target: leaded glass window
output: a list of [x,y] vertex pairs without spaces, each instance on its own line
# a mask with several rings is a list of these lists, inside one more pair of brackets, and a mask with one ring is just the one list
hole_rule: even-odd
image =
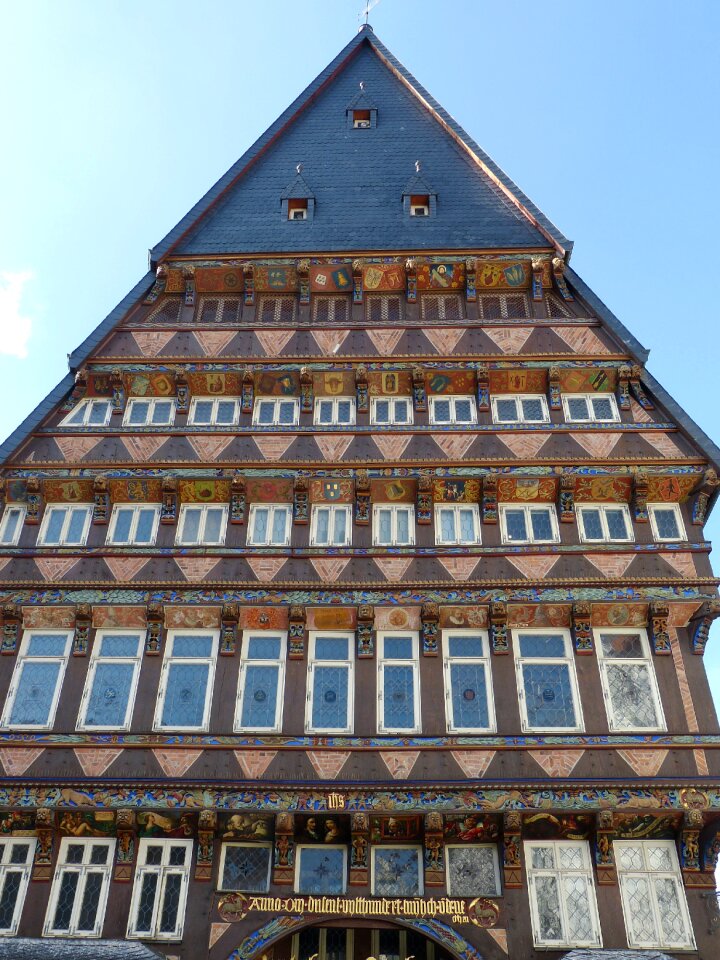
[[266,892],[269,888],[272,850],[271,844],[257,844],[223,843],[222,848],[219,875],[219,889],[223,890],[256,893]]
[[173,424],[175,415],[175,398],[131,398],[128,403],[123,420],[123,426],[168,426]]
[[2,720],[3,725],[16,727],[46,729],[52,726],[69,653],[72,634],[58,631],[26,631],[23,638],[11,681]]
[[373,545],[378,546],[406,546],[415,544],[415,522],[414,507],[409,504],[388,504],[382,503],[373,505]]
[[20,505],[8,504],[5,509],[0,524],[0,544],[7,546],[16,545],[19,540],[26,514],[26,505]]
[[277,732],[281,730],[284,683],[286,635],[267,632],[252,633],[245,631],[243,636],[235,730],[251,730]]
[[610,730],[666,730],[653,663],[645,630],[627,630],[597,629],[595,633],[599,665]]
[[435,508],[435,536],[437,545],[479,544],[481,539],[480,528],[479,508],[477,504],[438,504]]
[[633,529],[627,504],[614,504],[581,504],[576,506],[581,540],[585,542],[630,542],[634,540]]
[[154,545],[156,538],[160,512],[160,504],[116,504],[113,510],[106,543],[116,545]]
[[47,546],[69,545],[76,546],[84,545],[87,538],[93,508],[92,504],[47,504],[45,510],[38,538],[38,545]]
[[430,424],[469,424],[477,422],[477,411],[475,398],[471,396],[442,395],[430,397]]
[[111,418],[112,405],[108,399],[84,399],[78,403],[68,415],[61,421],[60,426],[71,426],[75,427],[88,426],[106,426]]
[[287,546],[290,542],[292,504],[252,504],[250,510],[247,540],[248,545],[261,546]]
[[143,636],[139,633],[107,631],[99,631],[95,640],[80,710],[78,728],[129,730],[143,647]]
[[680,505],[676,503],[657,503],[647,505],[648,511],[655,540],[660,541],[685,541],[687,537],[681,511]]
[[355,423],[355,397],[319,397],[315,399],[314,420],[315,425],[351,425]]
[[253,411],[253,424],[262,426],[285,425],[297,425],[299,417],[299,401],[295,399],[261,397],[256,398]]
[[630,948],[695,949],[695,943],[674,842],[658,840],[617,840],[613,842],[628,944]]
[[370,423],[380,425],[404,425],[413,423],[413,409],[411,397],[376,397],[371,399]]
[[314,504],[312,508],[310,546],[346,546],[351,543],[352,535],[352,517],[350,504]]
[[86,839],[62,838],[61,845],[43,931],[45,936],[80,936],[97,937],[101,935],[112,867],[116,839]]
[[555,506],[551,504],[535,505],[525,505],[512,503],[500,505],[501,533],[503,543],[553,543],[560,541]]
[[418,634],[386,634],[378,634],[378,732],[418,732],[420,728],[419,681],[418,668]]
[[448,873],[448,892],[450,896],[469,897],[496,897],[501,895],[498,853],[497,844],[469,844],[467,845],[446,845],[446,853]]
[[128,928],[126,937],[136,939],[181,940],[183,929],[192,851],[192,840],[144,839],[139,840],[138,853],[138,864],[135,875]]
[[300,845],[297,849],[296,881],[295,886],[296,892],[306,894],[340,894],[345,892],[346,884],[346,870],[347,848],[343,846],[315,845]]
[[9,936],[16,935],[31,873],[37,838],[22,838],[0,839],[0,935]]
[[306,719],[306,731],[352,732],[353,693],[353,663],[352,658],[353,634],[323,634],[317,633],[310,636],[310,653],[308,669],[308,685]]
[[614,395],[610,393],[600,394],[563,394],[563,403],[566,421],[571,422],[616,422],[620,420],[618,409]]
[[585,841],[525,842],[525,850],[534,944],[539,947],[566,947],[601,946],[601,937],[594,886],[589,844]]
[[495,729],[492,689],[487,633],[479,631],[443,631],[443,652],[447,725],[450,732],[487,731]]
[[492,405],[493,419],[495,423],[542,423],[549,422],[549,415],[546,398],[541,395],[502,395],[492,397]]
[[240,411],[240,401],[238,397],[193,397],[191,404],[188,419],[189,424],[197,426],[232,426],[238,424]]
[[222,545],[225,540],[227,520],[227,506],[219,504],[185,504],[181,507],[176,538],[176,545]]
[[582,719],[578,694],[575,668],[569,632],[517,630],[513,632],[521,718],[524,730],[576,731],[582,728]]
[[422,895],[423,889],[421,871],[421,851],[419,847],[397,846],[372,846],[372,894],[378,896],[409,897]]
[[212,694],[212,683],[217,652],[217,636],[216,632],[196,633],[183,633],[176,631],[170,633],[167,640],[161,676],[159,694],[155,717],[154,729],[207,730]]

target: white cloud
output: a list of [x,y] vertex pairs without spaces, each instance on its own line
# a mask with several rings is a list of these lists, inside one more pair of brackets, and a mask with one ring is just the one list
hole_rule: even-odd
[[22,301],[26,284],[32,279],[32,273],[28,271],[20,272],[0,272],[0,353],[22,359],[28,356],[28,342],[31,334],[32,318],[23,312]]

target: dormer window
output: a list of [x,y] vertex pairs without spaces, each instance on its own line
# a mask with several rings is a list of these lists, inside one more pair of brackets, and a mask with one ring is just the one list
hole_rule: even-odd
[[418,195],[411,195],[410,200],[410,215],[416,217],[427,217],[430,213],[430,197],[426,194],[420,194]]
[[352,124],[354,129],[369,129],[371,126],[371,110],[353,110],[352,115]]
[[288,219],[294,221],[308,220],[308,203],[307,199],[292,199],[288,201]]
[[370,98],[367,93],[364,82],[361,82],[359,91],[347,105],[346,110],[347,125],[349,130],[365,130],[377,127],[377,106]]
[[405,216],[421,218],[433,218],[437,212],[437,194],[421,173],[421,163],[418,159],[415,164],[415,172],[406,185],[402,194],[402,200]]
[[312,190],[302,175],[302,163],[297,163],[296,168],[296,175],[293,181],[288,185],[281,198],[282,219],[289,221],[308,221],[313,219],[315,204],[315,198]]

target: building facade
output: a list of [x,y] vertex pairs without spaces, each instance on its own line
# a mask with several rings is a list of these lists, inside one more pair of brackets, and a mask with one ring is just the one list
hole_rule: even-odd
[[713,874],[720,848],[720,738],[702,658],[711,623],[720,610],[702,527],[715,496],[720,452],[644,368],[647,352],[569,266],[571,244],[416,81],[366,27],[151,253],[151,269],[70,358],[71,372],[2,447],[0,731],[0,942],[41,937],[58,951],[71,939],[140,940],[162,956],[194,960],[366,960],[533,960],[582,948],[646,950],[709,960],[720,952]]

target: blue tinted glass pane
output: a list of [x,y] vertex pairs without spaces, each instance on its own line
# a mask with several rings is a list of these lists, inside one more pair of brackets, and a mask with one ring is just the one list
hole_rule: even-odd
[[153,540],[153,534],[156,512],[154,508],[148,508],[139,510],[135,539],[137,543],[147,544]]
[[384,728],[391,730],[409,729],[415,727],[414,692],[414,668],[409,665],[385,665],[383,669],[384,687],[383,697],[384,715]]
[[474,512],[470,509],[460,509],[459,513],[460,531],[460,540],[466,543],[471,543],[475,541],[475,535]]
[[534,509],[530,512],[533,537],[534,541],[553,541],[553,531],[550,514],[550,511],[546,509]]
[[579,397],[577,398],[568,398],[567,405],[570,419],[575,420],[589,420],[589,410],[587,402],[584,398]]
[[196,402],[193,415],[193,422],[199,424],[210,424],[212,417],[213,401],[200,400]]
[[334,729],[344,729],[347,725],[348,683],[349,669],[345,667],[316,666],[314,670],[312,716],[312,724],[313,728]]
[[153,410],[151,419],[153,424],[166,424],[170,423],[172,419],[173,405],[172,401],[156,401]]
[[395,896],[413,896],[420,894],[419,877],[419,851],[410,849],[378,848],[373,849],[373,891],[376,895]]
[[318,422],[322,424],[328,424],[332,423],[332,409],[333,405],[331,400],[322,400],[318,402]]
[[410,514],[408,509],[400,509],[396,511],[397,544],[408,544],[410,541]]
[[59,544],[66,512],[65,508],[51,508],[49,512],[49,517],[44,536],[44,543],[49,544]]
[[607,420],[612,420],[614,412],[612,401],[607,397],[595,397],[593,400],[593,410],[596,419]]
[[295,421],[295,412],[296,406],[293,401],[281,401],[279,405],[279,424],[293,424]]
[[521,401],[523,410],[523,416],[525,420],[532,421],[543,421],[544,415],[542,400],[533,398],[535,399],[525,399]]
[[2,543],[11,543],[14,541],[16,532],[22,516],[22,511],[18,508],[7,508],[5,518],[5,522],[2,539]]
[[70,520],[65,542],[69,544],[77,544],[81,543],[83,539],[86,520],[88,513],[87,508],[72,508],[70,514]]
[[27,661],[23,664],[10,718],[10,724],[34,725],[43,725],[47,723],[62,664],[55,662],[39,662]]
[[249,664],[245,670],[241,720],[241,726],[258,729],[275,727],[276,708],[279,674],[278,666]]
[[382,509],[377,512],[377,542],[381,544],[388,544],[391,542],[392,518],[392,512],[388,509]]
[[449,655],[452,657],[482,657],[484,649],[482,636],[450,636],[448,644]]
[[339,894],[343,892],[345,884],[344,871],[344,851],[337,849],[333,849],[305,847],[300,852],[299,877],[299,892],[305,894]]
[[251,892],[262,892],[268,889],[270,848],[257,845],[251,846],[236,846],[228,844],[225,848],[222,882],[223,889]]
[[225,400],[220,400],[217,405],[217,411],[216,422],[219,424],[232,424],[235,419],[235,401]]
[[468,399],[456,399],[455,404],[455,411],[457,422],[470,422],[472,418],[472,402]]
[[274,416],[274,401],[259,401],[259,405],[258,422],[261,424],[272,424]]
[[206,511],[205,527],[203,541],[208,544],[216,544],[221,541],[223,531],[224,511],[220,508],[211,508]]
[[80,877],[79,873],[75,871],[64,871],[61,876],[60,886],[51,929],[60,931],[69,930],[76,893]]
[[175,635],[173,642],[172,654],[174,657],[189,658],[207,658],[212,656],[213,646],[213,638],[208,636],[198,635]]
[[150,406],[149,401],[135,401],[131,404],[129,421],[132,425],[142,425],[146,423],[147,418]]
[[680,532],[675,511],[671,509],[662,509],[654,508],[654,517],[659,536],[665,539],[680,539]]
[[389,423],[389,410],[390,404],[388,400],[377,400],[375,406],[375,419],[376,423]]
[[276,659],[280,657],[281,651],[281,638],[277,637],[272,637],[254,636],[249,638],[248,649],[246,656],[250,659]]
[[343,508],[334,511],[334,529],[333,544],[342,545],[346,543],[347,523],[347,510]]
[[624,511],[617,509],[607,509],[605,514],[610,538],[620,540],[628,538],[628,533]]
[[133,508],[121,508],[116,511],[116,518],[113,533],[112,542],[117,543],[126,543],[129,541],[133,515]]
[[316,508],[316,542],[320,544],[327,544],[329,540],[329,526],[330,508]]
[[340,400],[338,403],[338,422],[342,424],[349,424],[351,421],[352,403],[348,400]]
[[454,725],[458,728],[486,728],[488,724],[488,713],[486,679],[484,664],[479,663],[471,664],[463,664],[453,663],[450,668],[451,689]]
[[522,669],[528,724],[532,727],[555,728],[572,727],[576,725],[575,710],[570,681],[570,670],[568,664],[530,664],[524,663]]
[[269,510],[266,508],[257,508],[254,513],[253,540],[258,543],[263,543],[267,541]]
[[104,424],[109,407],[108,403],[104,401],[100,402],[94,401],[91,405],[88,423],[92,425]]
[[516,422],[518,418],[516,400],[514,399],[498,399],[496,402],[497,420],[501,422]]
[[287,508],[280,508],[275,510],[273,516],[272,539],[272,544],[284,544],[286,540],[286,531],[288,512]]
[[190,508],[185,510],[183,517],[182,529],[180,538],[183,542],[190,543],[197,543],[199,538],[200,521],[203,511],[199,508]]
[[518,510],[510,509],[505,512],[505,519],[508,538],[509,541],[523,541],[527,540],[527,533],[525,519],[525,514],[523,510]]
[[410,404],[408,400],[396,400],[394,404],[394,418],[396,423],[400,423],[402,424],[410,422]]
[[68,417],[66,421],[67,424],[79,424],[83,423],[89,406],[85,403],[81,403]]
[[387,659],[413,659],[413,641],[411,637],[386,637],[384,640],[384,657]]
[[440,537],[443,542],[454,542],[455,538],[455,522],[454,511],[450,508],[440,509]]
[[29,656],[41,656],[45,657],[56,656],[64,656],[68,638],[64,635],[52,635],[34,634],[29,638],[26,653]]
[[202,726],[210,668],[208,664],[171,663],[168,670],[168,678],[161,722],[163,726],[172,727],[186,726],[191,727]]
[[433,408],[434,420],[439,423],[445,423],[450,422],[450,401],[446,399],[435,399],[433,403]]
[[348,660],[348,639],[340,637],[316,637],[315,642],[314,655],[316,660]]
[[7,871],[4,876],[4,884],[1,885],[2,893],[0,896],[0,930],[7,931],[11,929],[16,903],[22,880],[22,873],[18,871]]
[[596,509],[582,509],[581,514],[585,538],[589,540],[603,540],[603,531],[601,521],[600,511]]
[[99,662],[96,669],[85,720],[86,724],[93,726],[124,726],[135,666],[131,663],[107,663]]
[[138,635],[108,635],[101,638],[100,655],[104,657],[136,657],[138,653],[139,639]]
[[560,635],[527,634],[520,636],[519,640],[521,657],[558,657],[562,658],[567,656],[564,637]]

